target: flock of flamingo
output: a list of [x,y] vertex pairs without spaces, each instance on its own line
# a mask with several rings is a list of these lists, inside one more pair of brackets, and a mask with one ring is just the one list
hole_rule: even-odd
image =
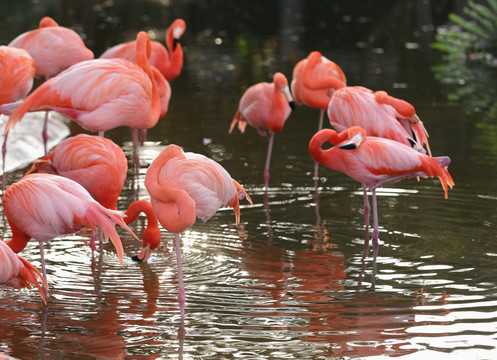
[[[180,74],[183,64],[183,51],[179,41],[186,28],[183,19],[176,19],[166,32],[166,46],[150,39],[145,31],[138,32],[136,40],[114,46],[96,59],[75,31],[58,25],[53,19],[46,17],[40,21],[39,28],[21,34],[7,46],[0,46],[0,113],[9,117],[4,130],[3,159],[7,153],[6,140],[9,129],[19,123],[27,112],[41,111],[61,113],[96,135],[81,134],[65,139],[49,153],[36,161],[26,175],[5,189],[3,197],[3,208],[12,232],[11,241],[0,241],[0,284],[17,288],[36,286],[46,305],[48,286],[43,247],[45,242],[62,235],[75,232],[84,227],[91,228],[90,246],[94,251],[97,242],[111,240],[122,265],[123,249],[115,224],[120,225],[138,239],[128,226],[142,212],[147,216],[147,226],[143,233],[141,250],[133,259],[145,262],[162,239],[159,225],[174,234],[178,271],[180,310],[184,316],[185,293],[181,263],[180,234],[195,223],[197,218],[207,221],[221,207],[233,207],[238,225],[240,218],[239,202],[245,198],[252,204],[250,197],[240,184],[218,163],[202,155],[189,152],[174,144],[167,145],[153,161],[146,172],[145,185],[151,199],[134,201],[126,211],[118,211],[117,203],[128,169],[126,156],[120,147],[104,136],[105,131],[123,126],[131,128],[136,166],[139,170],[138,149],[145,139],[146,130],[152,128],[167,113],[171,90],[169,82]],[[235,126],[243,133],[247,123],[269,138],[264,174],[265,188],[269,187],[269,171],[274,135],[281,132],[296,103],[320,109],[319,129],[309,142],[310,155],[314,160],[314,176],[317,180],[319,164],[346,174],[361,183],[363,188],[365,226],[368,234],[370,209],[368,191],[373,194],[373,249],[378,250],[378,217],[375,188],[410,177],[438,177],[446,194],[454,182],[447,169],[451,159],[445,156],[432,158],[426,130],[411,104],[381,91],[374,92],[361,86],[347,86],[345,75],[338,65],[315,51],[295,65],[291,84],[281,72],[275,72],[272,83],[263,82],[249,87],[243,95],[229,129],[230,134]],[[41,272],[19,255],[32,237],[39,241]],[[334,129],[322,129],[325,110]],[[45,81],[32,92],[34,77]],[[46,144],[47,115],[42,136]],[[322,149],[327,142],[334,146]]]

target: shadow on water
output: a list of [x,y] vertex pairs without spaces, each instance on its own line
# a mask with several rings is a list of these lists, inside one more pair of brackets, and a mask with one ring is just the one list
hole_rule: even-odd
[[[260,1],[250,3],[185,1],[124,1],[62,2],[22,0],[5,4],[0,38],[4,44],[23,31],[34,28],[43,15],[53,16],[61,24],[76,29],[97,56],[112,44],[131,39],[143,28],[160,41],[173,18],[184,17],[188,27],[184,36],[185,64],[182,74],[171,83],[173,93],[169,112],[150,133],[140,152],[141,166],[137,177],[133,168],[131,139],[128,128],[111,130],[107,135],[123,148],[129,162],[129,173],[117,207],[124,208],[133,200],[149,197],[143,183],[147,167],[166,144],[174,143],[220,162],[247,190],[255,204],[241,204],[241,224],[237,227],[232,209],[223,209],[206,223],[199,221],[181,236],[186,293],[185,318],[182,322],[177,301],[177,271],[172,234],[163,230],[162,242],[147,263],[137,264],[130,259],[142,245],[119,229],[126,255],[122,268],[111,245],[105,244],[92,255],[85,232],[50,241],[46,254],[50,294],[47,308],[34,291],[0,290],[0,352],[22,359],[47,358],[81,359],[220,358],[268,359],[290,357],[298,359],[399,357],[412,359],[433,355],[440,359],[493,358],[497,351],[497,299],[495,295],[495,231],[497,208],[495,128],[493,112],[467,112],[490,103],[494,90],[492,70],[433,67],[440,58],[429,48],[438,26],[446,24],[448,12],[457,10],[459,2],[383,1],[372,3],[287,0],[269,3]],[[313,162],[308,153],[308,142],[316,130],[318,111],[300,105],[275,139],[269,190],[264,190],[262,173],[267,141],[250,128],[243,134],[227,133],[242,92],[255,82],[268,81],[276,70],[290,76],[296,62],[316,49],[341,66],[349,84],[384,90],[413,104],[428,129],[434,155],[449,155],[452,160],[450,170],[456,184],[446,201],[437,180],[407,180],[378,190],[380,246],[377,258],[364,253],[363,195],[358,182],[320,166],[317,182],[313,178]],[[39,247],[32,241],[21,254],[39,268]],[[10,229],[4,217],[0,222],[5,240],[10,238]],[[8,183],[21,178],[26,168],[8,174]],[[131,229],[141,237],[145,223],[139,220]],[[459,85],[440,84],[439,79],[451,80]],[[84,131],[71,124],[71,133]]]

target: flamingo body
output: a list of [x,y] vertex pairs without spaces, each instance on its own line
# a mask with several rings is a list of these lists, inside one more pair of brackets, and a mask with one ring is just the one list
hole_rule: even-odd
[[415,148],[419,151],[424,151],[422,146],[426,146],[429,152],[428,134],[422,122],[418,119],[412,122],[409,118],[414,118],[415,114],[414,107],[405,101],[404,107],[396,109],[385,101],[380,103],[378,93],[385,94],[385,98],[390,97],[384,92],[374,92],[366,88],[358,86],[353,87],[345,87],[337,90],[332,97],[327,110],[330,123],[339,133],[352,126],[359,126],[363,128],[369,136],[381,137],[391,139]]
[[[433,158],[398,142],[389,139],[366,136],[365,130],[355,125],[339,134],[335,131],[330,129],[324,129],[314,135],[309,145],[310,155],[320,163],[331,169],[344,173],[359,182],[366,185],[367,189],[374,189],[380,186],[407,178],[416,177],[438,177],[444,189],[445,197],[447,197],[447,186],[453,187],[454,183],[446,167],[450,162],[449,157],[441,157]],[[337,146],[323,151],[322,146],[325,142],[329,142]],[[359,144],[352,143],[358,139],[360,139]]]
[[336,89],[332,87],[320,89],[312,89],[307,87],[303,78],[305,76],[309,76],[313,78],[326,78],[333,77],[346,84],[346,76],[337,64],[323,56],[321,56],[321,61],[316,64],[307,74],[304,70],[308,62],[307,58],[298,62],[293,71],[291,86],[293,96],[297,104],[304,104],[313,108],[324,110],[328,109],[328,105],[331,98]]
[[273,77],[273,83],[262,82],[249,87],[242,96],[240,100],[238,109],[234,117],[230,126],[229,132],[230,134],[237,123],[240,132],[244,133],[247,123],[255,128],[261,136],[266,136],[268,130],[270,134],[264,172],[265,185],[267,190],[269,179],[269,169],[272,149],[274,138],[274,134],[281,132],[286,121],[294,107],[294,102],[290,92],[287,79],[282,73],[275,73]]
[[59,236],[75,232],[83,227],[88,227],[95,231],[97,226],[101,228],[106,238],[110,238],[116,248],[119,259],[122,265],[123,248],[114,224],[118,224],[135,236],[123,221],[121,212],[105,208],[93,199],[83,187],[74,181],[60,176],[44,173],[27,175],[6,189],[3,199],[4,212],[12,231],[12,240],[6,243],[17,253],[23,250],[30,238],[35,238],[41,243]]
[[191,153],[185,153],[178,145],[169,145],[156,157],[148,169],[145,179],[145,185],[151,197],[151,203],[155,213],[161,225],[167,230],[175,233],[175,245],[178,268],[179,292],[178,296],[182,318],[184,314],[185,293],[183,280],[179,234],[195,223],[196,217],[206,221],[220,208],[226,206],[234,208],[238,225],[240,217],[239,199],[245,196],[251,202],[250,198],[243,188],[231,177],[223,167],[214,161],[202,155]]
[[176,233],[181,233],[193,224],[196,218],[206,221],[210,218],[222,207],[234,207],[238,224],[240,215],[239,200],[241,193],[249,199],[248,195],[243,189],[228,173],[223,167],[214,161],[202,155],[189,152],[185,153],[179,146],[169,144],[152,163],[147,171],[145,179],[145,185],[151,197],[151,203],[162,226],[169,231]]
[[48,289],[48,286],[41,274],[35,267],[26,260],[12,251],[12,250],[4,241],[0,240],[0,285],[13,287],[17,289],[26,288],[30,289],[31,285],[35,285],[39,290],[44,302],[47,303],[41,287],[37,280],[41,280],[44,286]]
[[94,58],[93,52],[86,47],[82,39],[74,30],[60,26],[52,19],[47,16],[40,20],[39,28],[21,34],[10,42],[9,46],[25,49],[33,58],[36,64],[36,76],[46,79],[56,75],[67,68],[76,63]]
[[126,157],[122,149],[111,140],[103,137],[84,134],[80,134],[75,136],[67,138],[57,145],[51,153],[41,159],[35,161],[33,167],[39,171],[59,175],[73,180],[81,185],[104,207],[116,210],[118,199],[126,178],[128,166]]
[[36,71],[36,63],[26,50],[8,46],[0,46],[0,105],[7,103],[14,102],[26,96],[33,86],[33,81]]
[[[162,75],[169,81],[177,77],[181,72],[183,64],[183,51],[179,41],[186,28],[186,25],[183,19],[175,19],[166,32],[166,43],[167,49],[160,42],[152,41],[151,46],[150,64],[159,70]],[[113,46],[106,51],[99,57],[108,59],[113,58],[123,58],[131,61],[135,61],[136,55],[136,46],[135,41],[130,41]]]
[[[372,238],[375,252],[377,252],[379,234],[376,195],[375,189],[386,184],[396,182],[406,178],[419,177],[438,177],[441,182],[446,199],[448,195],[448,188],[453,186],[454,182],[447,169],[451,159],[445,156],[433,158],[397,141],[383,138],[366,136],[366,131],[356,125],[340,133],[330,129],[324,129],[316,133],[311,140],[309,146],[310,154],[315,160],[329,168],[343,173],[362,183],[364,191],[364,211],[366,230],[369,223],[369,203],[367,197],[367,190],[372,190],[374,225]],[[322,149],[323,143],[329,142],[335,146],[326,150]]]

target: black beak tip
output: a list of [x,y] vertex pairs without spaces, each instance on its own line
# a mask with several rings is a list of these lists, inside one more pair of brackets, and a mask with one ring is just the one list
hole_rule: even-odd
[[289,104],[291,108],[292,111],[294,111],[296,107],[295,104],[295,102],[294,101],[290,101]]
[[179,39],[173,39],[173,50],[176,50],[177,45],[181,42],[180,41]]
[[142,259],[138,258],[138,256],[136,255],[131,257],[132,260],[142,262]]

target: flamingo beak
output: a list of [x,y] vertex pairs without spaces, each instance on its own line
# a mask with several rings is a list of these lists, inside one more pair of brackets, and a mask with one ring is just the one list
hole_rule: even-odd
[[141,249],[140,252],[136,255],[132,257],[132,260],[142,262],[147,261],[150,256],[152,252],[148,246],[146,247]]
[[180,43],[180,40],[175,38],[173,40],[173,51],[176,50],[177,45]]

